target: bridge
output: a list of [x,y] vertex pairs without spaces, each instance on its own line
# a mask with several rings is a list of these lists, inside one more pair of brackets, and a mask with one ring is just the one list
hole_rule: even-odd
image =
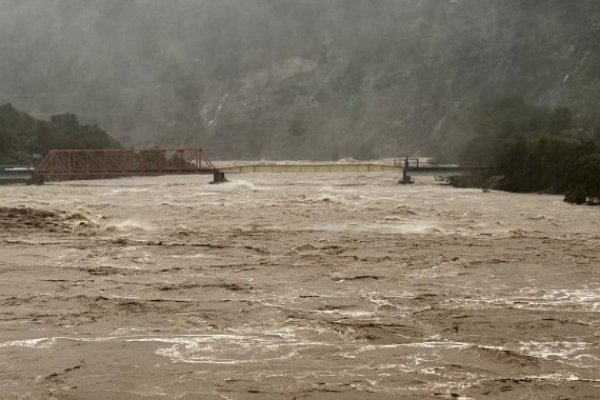
[[439,164],[430,162],[420,162],[419,158],[414,159],[404,158],[405,159],[396,160],[395,163],[398,167],[402,169],[402,180],[398,183],[405,184],[413,184],[412,177],[433,176],[436,180],[441,181],[446,180],[452,177],[470,175],[472,175],[483,171],[487,168],[483,166],[465,166],[457,164]]
[[480,166],[463,166],[456,164],[439,164],[430,158],[405,158],[395,160],[391,163],[340,162],[287,162],[283,163],[271,162],[225,166],[219,167],[220,171],[230,174],[265,173],[359,173],[382,172],[394,172],[402,175],[401,183],[412,183],[412,177],[421,177],[428,176],[433,177],[437,180],[445,180],[454,176],[470,175],[484,169]]
[[201,148],[186,148],[184,149],[155,149],[138,151],[123,149],[106,149],[50,150],[44,159],[35,168],[30,166],[3,166],[0,170],[0,182],[8,183],[20,182],[41,184],[46,181],[101,179],[136,176],[153,176],[175,174],[213,174],[215,183],[224,181],[224,176],[206,156]]
[[65,150],[51,150],[37,167],[25,166],[0,166],[0,183],[42,183],[46,181],[100,179],[136,176],[178,175],[187,174],[213,174],[216,183],[225,181],[225,173],[234,174],[257,173],[359,173],[390,172],[402,174],[401,184],[412,183],[412,176],[432,176],[439,180],[444,180],[450,177],[472,174],[484,168],[476,166],[440,165],[428,158],[405,158],[386,163],[382,162],[293,162],[279,163],[273,162],[249,163],[234,165],[223,165],[218,168],[207,158],[201,148],[188,148],[186,149],[156,149],[135,151],[123,149]]
[[296,163],[264,163],[223,166],[218,169],[229,174],[266,173],[357,173],[380,172],[398,172],[399,168],[396,165],[372,163],[352,163],[314,162]]

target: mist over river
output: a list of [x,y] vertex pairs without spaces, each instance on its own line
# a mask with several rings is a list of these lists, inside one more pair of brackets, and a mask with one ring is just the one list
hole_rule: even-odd
[[230,184],[210,185],[208,176],[174,176],[52,183],[41,186],[0,186],[0,399],[57,399],[439,399],[599,398],[600,384],[600,208],[567,205],[560,196],[514,194],[448,187],[425,181],[403,187],[394,173],[363,174],[254,174],[229,176]]

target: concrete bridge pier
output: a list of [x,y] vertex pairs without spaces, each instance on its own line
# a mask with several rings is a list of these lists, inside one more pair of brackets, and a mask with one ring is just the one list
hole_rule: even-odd
[[[409,165],[409,159],[407,156],[404,161],[404,165],[402,168],[402,180],[399,181],[400,184],[413,184],[414,182],[411,177],[408,173]],[[417,168],[418,166],[418,158],[417,160]]]
[[225,172],[220,172],[222,171],[215,170],[213,173],[213,181],[209,183],[212,184],[219,184],[228,182],[227,178],[226,180]]

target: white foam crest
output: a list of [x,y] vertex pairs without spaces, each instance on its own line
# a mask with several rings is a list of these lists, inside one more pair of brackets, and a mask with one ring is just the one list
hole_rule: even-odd
[[520,342],[519,351],[527,355],[545,359],[558,359],[571,363],[574,361],[585,362],[586,366],[591,364],[592,360],[596,360],[595,365],[600,366],[599,357],[593,355],[586,352],[592,345],[591,343],[583,342],[567,342],[563,341],[547,342],[528,341],[526,342]]
[[175,255],[167,256],[164,258],[177,259],[198,259],[205,258],[208,256],[202,253],[195,253],[197,254],[183,255]]
[[230,192],[249,191],[256,192],[260,190],[267,190],[264,188],[259,188],[253,183],[249,181],[243,180],[233,180],[225,184],[217,185],[213,188],[215,192]]
[[542,296],[543,300],[548,300],[559,303],[578,304],[589,304],[594,311],[600,309],[600,288],[596,289],[581,289],[567,290],[563,289],[559,290],[551,290]]
[[302,230],[336,232],[372,232],[382,234],[423,234],[444,233],[434,222],[426,221],[415,221],[415,222],[388,224],[375,224],[354,222],[339,224],[325,224],[317,226],[308,227],[299,230]]
[[563,382],[575,382],[579,381],[592,382],[600,382],[600,379],[593,379],[583,378],[577,375],[573,374],[566,374],[558,372],[557,373],[553,373],[537,375],[528,375],[518,378],[523,379],[544,381]]
[[[600,310],[600,302],[592,300],[583,300],[583,297],[561,296],[557,297],[550,294],[537,297],[524,297],[520,296],[514,297],[494,297],[484,296],[474,299],[452,299],[447,302],[454,302],[458,301],[463,307],[468,307],[471,309],[487,308],[491,306],[498,308],[504,307],[508,305],[516,309],[527,310],[545,310],[549,309],[556,310],[595,311]],[[564,293],[563,290],[558,292]]]
[[154,231],[158,228],[150,222],[135,218],[131,218],[118,222],[111,223],[106,225],[104,229],[109,232],[113,232],[115,231],[120,232],[143,231]]
[[109,191],[103,193],[104,196],[116,196],[124,194],[133,193],[140,193],[149,192],[148,188],[138,188],[135,187],[131,188],[116,188]]
[[49,337],[12,341],[4,342],[0,343],[0,348],[5,347],[47,348],[59,341],[96,342],[121,342],[144,342],[181,343],[187,343],[192,340],[199,341],[208,341],[218,339],[233,340],[243,338],[243,336],[235,335],[219,334],[221,335],[192,335],[160,336],[151,337],[141,336],[113,336],[91,337],[71,337],[65,336]]
[[371,317],[375,314],[369,311],[363,310],[341,310],[338,309],[334,310],[313,310],[313,312],[319,314],[339,316],[356,318],[367,317]]
[[156,349],[155,354],[169,358],[176,362],[216,364],[235,364],[274,361],[291,358],[296,354],[298,348],[331,345],[323,342],[306,342],[296,341],[287,333],[258,336],[226,334],[200,335],[154,336],[119,336],[93,337],[54,337],[30,339],[0,343],[0,348],[9,347],[24,347],[32,349],[43,349],[48,348],[60,341],[92,342],[101,343],[111,342],[140,343],[165,343],[173,346]]
[[482,347],[482,346],[472,343],[461,342],[445,341],[431,341],[427,342],[399,343],[395,344],[373,345],[367,345],[360,348],[357,352],[360,353],[371,351],[383,350],[387,349],[406,348],[440,349],[466,349],[473,346]]
[[31,339],[23,340],[11,341],[0,343],[0,348],[9,347],[23,347],[33,349],[39,349],[48,348],[52,346],[55,342],[50,338],[39,338],[35,339]]
[[299,348],[329,345],[322,342],[301,342],[291,341],[288,335],[277,335],[269,337],[263,336],[215,335],[211,337],[186,338],[176,341],[172,346],[156,350],[155,354],[169,358],[175,362],[213,364],[239,364],[275,361],[289,359],[296,355]]

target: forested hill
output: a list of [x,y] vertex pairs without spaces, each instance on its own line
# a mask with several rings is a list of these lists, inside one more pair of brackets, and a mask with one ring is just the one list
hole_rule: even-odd
[[39,117],[70,111],[80,115],[84,121],[98,123],[128,145],[204,145],[213,158],[295,158],[332,159],[349,156],[367,158],[433,153],[451,158],[471,139],[470,129],[464,118],[481,100],[518,95],[534,105],[570,107],[577,125],[587,132],[600,125],[600,0],[214,0],[126,1],[8,0],[0,2],[0,103],[8,102]]
[[75,114],[64,114],[52,116],[48,121],[36,119],[26,113],[16,110],[11,103],[0,105],[0,164],[36,164],[50,149],[82,149],[121,148],[120,143],[111,137],[97,125],[81,124]]

